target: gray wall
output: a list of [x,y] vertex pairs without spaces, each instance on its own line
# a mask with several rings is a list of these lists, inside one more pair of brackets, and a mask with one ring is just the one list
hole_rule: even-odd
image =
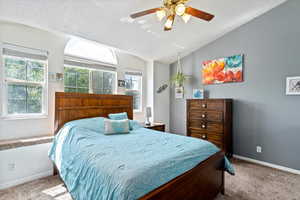
[[[300,0],[289,0],[288,2],[278,7],[230,33],[210,44],[202,48],[182,59],[184,73],[193,76],[192,80],[186,84],[186,98],[191,98],[192,88],[203,88],[209,91],[209,98],[234,98],[234,154],[243,156],[276,164],[300,170],[300,96],[285,96],[286,77],[291,76],[300,76],[300,28],[299,24],[300,12]],[[218,85],[203,86],[201,83],[201,63],[206,60],[239,54],[241,53],[245,54],[244,78],[244,82]],[[171,132],[184,134],[186,126],[185,111],[186,100],[174,100],[174,90],[172,90],[170,97],[171,106],[170,117]],[[256,145],[262,146],[262,154],[256,153]],[[176,72],[176,64],[171,64],[171,75]]]

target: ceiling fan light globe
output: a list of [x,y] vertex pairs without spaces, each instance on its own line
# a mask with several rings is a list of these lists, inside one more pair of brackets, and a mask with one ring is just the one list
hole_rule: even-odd
[[179,4],[175,7],[175,11],[177,15],[182,16],[186,13],[185,12],[186,8],[184,4]]
[[186,23],[190,20],[191,16],[190,14],[184,13],[182,16],[183,21]]
[[156,14],[159,21],[163,21],[162,20],[166,15],[166,11],[163,9],[156,11]]
[[165,24],[165,28],[169,30],[170,29],[172,29],[173,24],[174,20],[174,16],[169,16]]

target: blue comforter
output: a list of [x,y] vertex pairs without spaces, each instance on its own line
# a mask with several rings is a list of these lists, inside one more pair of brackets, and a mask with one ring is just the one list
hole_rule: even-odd
[[[202,161],[203,161],[220,150],[216,146],[206,141],[183,136],[160,132],[143,128],[133,121],[130,122],[132,130],[129,134],[107,135],[103,135],[103,118],[93,118],[91,119],[79,120],[68,123],[63,127],[55,138],[48,155],[58,168],[59,172],[74,200],[128,200],[137,199],[194,167]],[[234,173],[231,165],[225,157],[226,168],[232,173]]]

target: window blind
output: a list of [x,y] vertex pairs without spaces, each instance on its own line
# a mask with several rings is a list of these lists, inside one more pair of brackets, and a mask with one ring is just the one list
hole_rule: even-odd
[[126,71],[125,74],[126,75],[138,76],[142,76],[143,75],[142,72],[136,71]]
[[43,61],[48,60],[48,51],[31,48],[29,48],[12,44],[6,43],[5,42],[2,46],[3,55],[20,57],[22,58],[26,58],[38,60],[42,60]]
[[69,56],[66,56],[64,62],[67,65],[81,67],[89,68],[98,70],[111,71],[117,71],[117,68],[113,66],[107,65],[100,63],[94,62],[89,60],[77,58]]

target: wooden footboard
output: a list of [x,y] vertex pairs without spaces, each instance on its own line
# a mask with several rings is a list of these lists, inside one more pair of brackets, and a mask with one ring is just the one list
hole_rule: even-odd
[[220,192],[224,194],[224,152],[218,152],[206,160],[202,162],[194,168],[174,179],[167,183],[152,191],[139,199],[142,200],[213,200]]

